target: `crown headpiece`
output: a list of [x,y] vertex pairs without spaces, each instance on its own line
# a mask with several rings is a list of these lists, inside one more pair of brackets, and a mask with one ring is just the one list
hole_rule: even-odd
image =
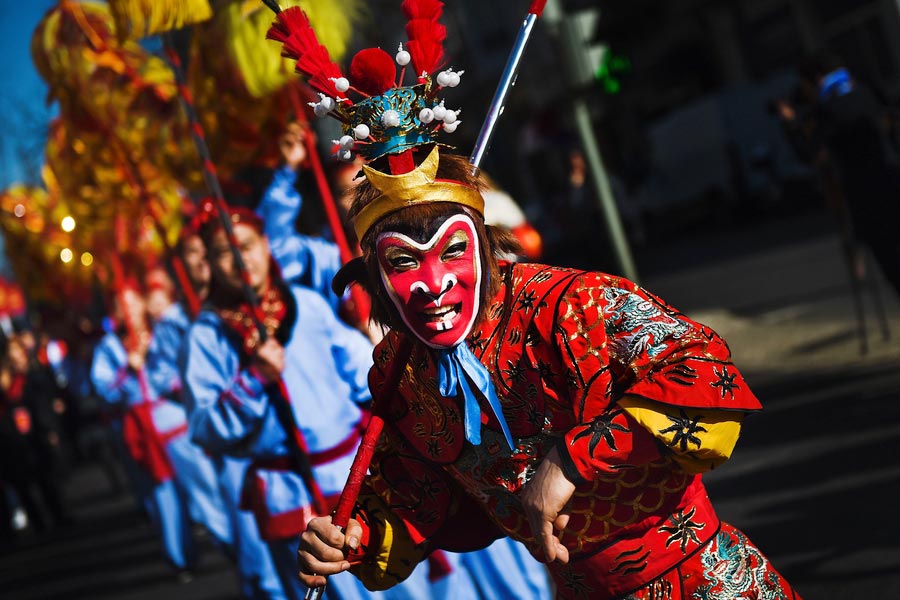
[[[440,133],[453,133],[459,125],[459,111],[447,108],[438,97],[443,89],[457,86],[464,71],[441,70],[444,59],[443,44],[447,30],[439,22],[444,4],[438,0],[404,0],[400,6],[408,20],[406,49],[401,43],[393,58],[380,48],[369,48],[356,53],[351,62],[347,77],[329,57],[327,50],[319,43],[306,15],[299,6],[281,10],[266,37],[283,43],[282,55],[297,60],[296,70],[308,76],[310,86],[319,91],[320,101],[310,104],[318,117],[330,116],[341,122],[344,135],[337,141],[339,158],[350,161],[357,152],[369,161],[388,154],[396,154],[418,146],[436,143]],[[417,82],[411,86],[402,84],[410,67],[416,75]],[[358,98],[351,101],[351,93]]]

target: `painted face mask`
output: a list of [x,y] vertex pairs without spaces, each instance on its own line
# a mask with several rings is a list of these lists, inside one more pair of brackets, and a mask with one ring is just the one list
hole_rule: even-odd
[[474,224],[467,215],[454,215],[445,221],[430,240],[421,244],[403,234],[389,231],[381,234],[375,242],[382,280],[390,296],[407,327],[422,341],[433,348],[450,348],[462,342],[471,330],[478,312],[482,273],[479,244]]

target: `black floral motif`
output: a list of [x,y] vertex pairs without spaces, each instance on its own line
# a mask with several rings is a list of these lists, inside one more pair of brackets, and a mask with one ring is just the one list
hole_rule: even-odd
[[486,348],[488,343],[488,339],[483,336],[483,330],[479,330],[472,334],[469,339],[469,342],[473,349],[474,350],[483,353]]
[[511,361],[507,360],[508,369],[501,369],[501,372],[507,376],[510,381],[521,382],[525,380],[524,371],[521,366]]
[[676,417],[668,414],[665,416],[674,424],[669,427],[658,431],[662,434],[671,433],[675,434],[672,440],[668,445],[671,447],[679,446],[682,452],[687,451],[688,447],[688,443],[695,444],[698,449],[701,445],[701,440],[693,434],[700,432],[707,432],[707,430],[699,425],[699,421],[703,416],[699,415],[693,419],[686,414],[684,410],[680,409],[680,416]]
[[538,369],[541,379],[546,380],[553,378],[556,374],[554,373],[550,364],[546,363],[541,360],[538,360]]
[[624,412],[621,408],[602,414],[596,417],[591,423],[588,428],[580,432],[574,436],[571,443],[574,444],[579,438],[590,436],[588,449],[591,456],[593,456],[595,450],[601,439],[606,442],[607,446],[614,451],[618,451],[613,434],[614,431],[625,432],[629,432],[629,429],[613,421],[616,417]]
[[426,442],[427,451],[432,457],[436,457],[440,452],[440,445],[438,440],[433,439]]
[[658,530],[661,533],[669,533],[670,535],[666,542],[667,549],[673,543],[679,542],[682,553],[686,552],[688,542],[692,541],[699,545],[700,540],[695,532],[705,527],[705,523],[699,523],[691,520],[695,513],[696,509],[691,507],[691,510],[686,514],[680,509],[668,519],[669,525],[660,526]]
[[594,590],[587,585],[584,581],[585,575],[581,573],[576,573],[570,570],[565,570],[561,575],[564,581],[563,586],[572,591],[572,596],[576,598],[590,598],[591,594]]
[[426,476],[419,480],[418,485],[420,491],[423,497],[427,499],[433,500],[441,493],[442,489],[436,482],[426,475]]
[[518,299],[518,310],[523,311],[533,310],[535,306],[535,302],[537,299],[537,294],[532,290],[525,290]]
[[711,382],[710,385],[715,388],[720,388],[721,397],[723,400],[728,392],[730,395],[731,399],[734,399],[734,390],[740,388],[740,386],[734,382],[738,372],[729,373],[727,366],[723,366],[721,373],[714,367],[712,372],[719,378],[716,382]]

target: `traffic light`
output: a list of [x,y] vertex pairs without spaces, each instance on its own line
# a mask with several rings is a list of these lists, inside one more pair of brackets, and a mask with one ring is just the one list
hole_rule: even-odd
[[621,75],[630,71],[631,67],[630,61],[626,56],[614,53],[608,45],[598,39],[596,34],[601,17],[601,10],[597,8],[585,8],[562,16],[560,23],[560,37],[565,47],[565,56],[571,84],[577,89],[591,87],[599,83],[604,91],[609,94],[617,94],[621,89]]
[[627,56],[616,54],[613,51],[608,49],[604,54],[599,66],[594,75],[596,80],[600,82],[605,92],[611,95],[617,94],[621,89],[621,77],[631,71],[631,63]]
[[587,8],[565,15],[561,24],[561,38],[568,47],[566,54],[569,64],[571,83],[577,87],[586,87],[593,84],[595,80],[595,75],[599,69],[607,52],[607,47],[603,44],[592,41],[600,18],[600,8]]

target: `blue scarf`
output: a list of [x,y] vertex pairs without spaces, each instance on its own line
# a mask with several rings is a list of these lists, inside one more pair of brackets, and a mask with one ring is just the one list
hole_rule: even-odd
[[499,423],[510,449],[514,448],[511,434],[502,412],[501,406],[488,371],[464,342],[451,349],[438,350],[438,384],[441,394],[447,397],[455,397],[460,390],[464,398],[464,425],[466,438],[472,445],[481,445],[481,409],[473,385],[486,399],[495,417]]

